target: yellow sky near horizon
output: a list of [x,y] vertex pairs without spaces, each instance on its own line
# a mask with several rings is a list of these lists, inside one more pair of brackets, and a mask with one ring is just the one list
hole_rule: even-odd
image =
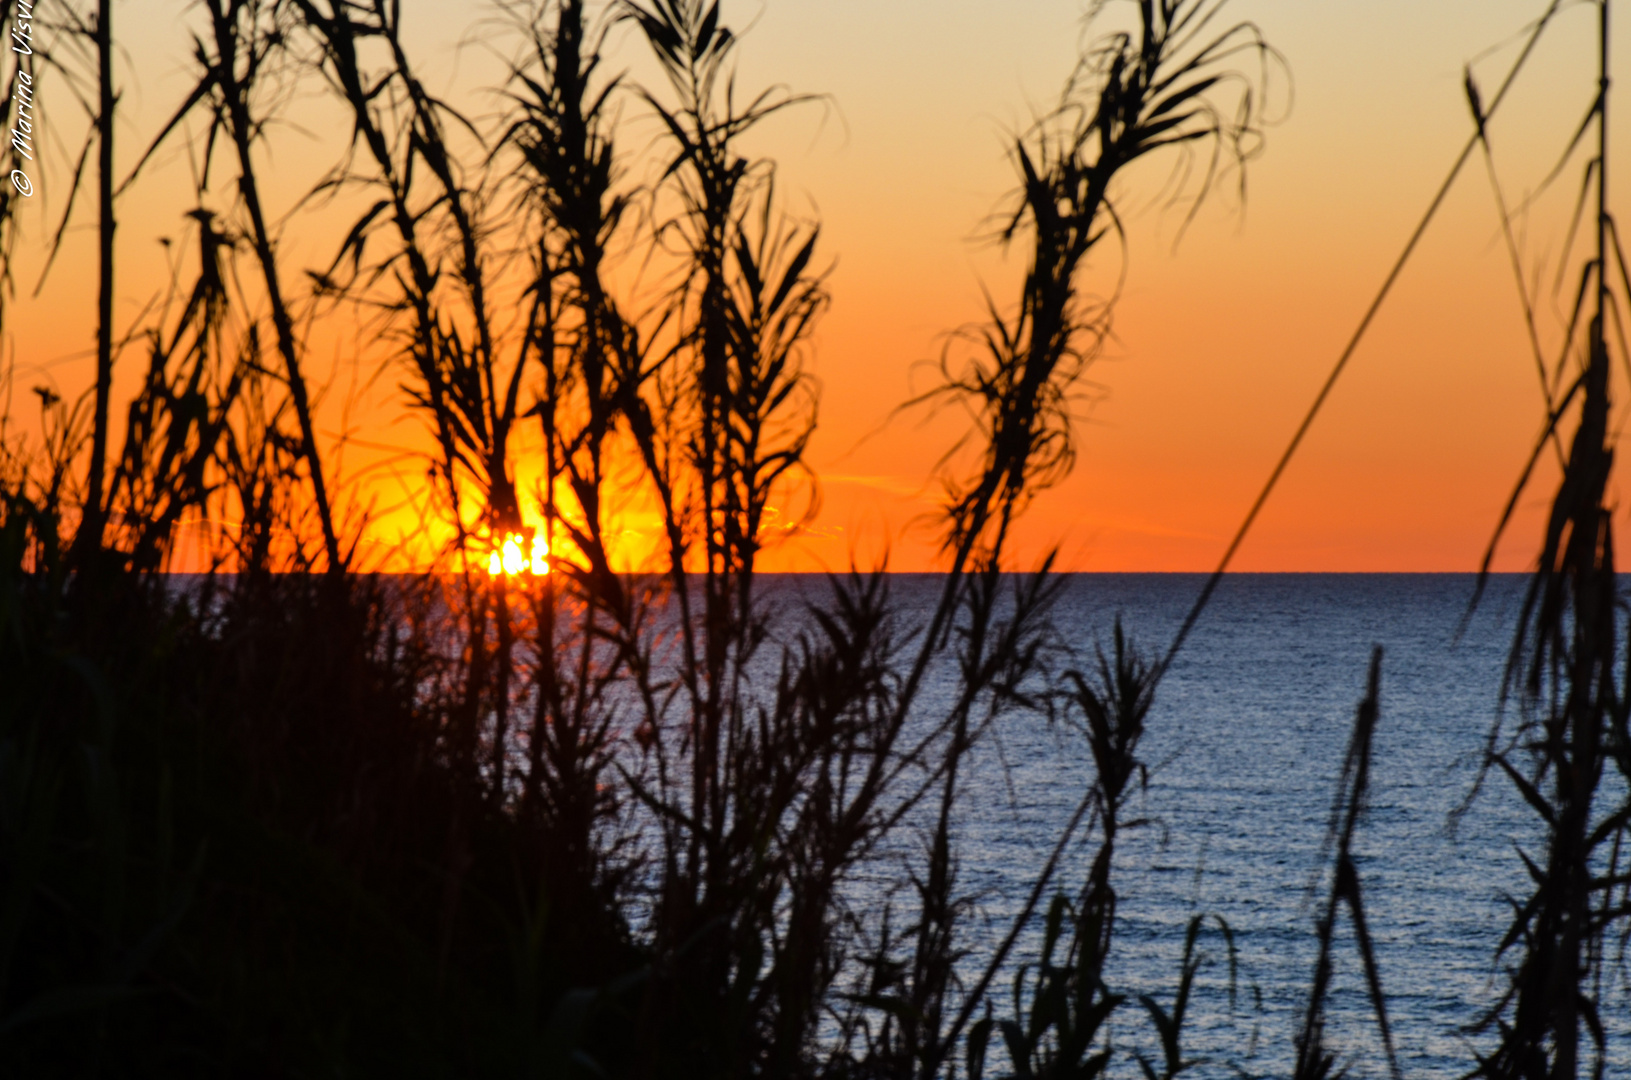
[[[1248,170],[1245,207],[1222,189],[1178,240],[1184,211],[1153,203],[1168,164],[1144,164],[1120,199],[1128,221],[1127,261],[1113,339],[1089,375],[1102,392],[1078,427],[1076,472],[1033,506],[1020,535],[1022,564],[1056,545],[1068,570],[1210,570],[1470,130],[1461,72],[1472,59],[1486,98],[1515,54],[1514,37],[1544,6],[1534,0],[1231,0],[1230,14],[1254,21],[1287,61],[1296,93]],[[1022,266],[981,236],[1014,183],[1005,139],[1057,96],[1082,42],[1081,0],[770,0],[725,2],[726,21],[744,28],[738,80],[749,91],[774,83],[824,96],[756,132],[754,148],[780,162],[779,185],[795,211],[821,220],[833,305],[816,332],[808,367],[822,384],[822,423],[808,457],[822,480],[822,511],[809,532],[766,554],[768,569],[835,569],[888,552],[894,570],[933,568],[934,464],[961,432],[959,416],[894,412],[925,380],[949,333],[981,317],[983,283],[1000,301],[1013,294]],[[1544,414],[1483,161],[1472,160],[1234,565],[1241,570],[1473,570]],[[1595,9],[1575,4],[1549,33],[1491,130],[1503,187],[1514,202],[1543,179],[1592,99]],[[23,250],[8,319],[18,401],[42,378],[71,395],[89,384],[94,321],[93,231],[78,228],[40,298],[31,297],[39,260]],[[118,153],[127,166],[186,89],[186,4],[178,0],[116,0],[128,101]],[[350,463],[360,468],[374,446],[423,447],[419,421],[405,414],[365,335],[337,322],[311,365],[329,388],[321,420],[332,437],[352,399]],[[478,104],[506,47],[489,8],[446,0],[404,0],[410,45],[435,86]],[[121,314],[133,319],[162,277],[161,235],[174,235],[189,200],[187,157],[176,151],[121,203]],[[1541,270],[1544,327],[1553,341],[1568,291],[1550,288],[1579,179],[1574,168],[1536,203],[1522,227],[1526,267]],[[37,246],[67,192],[63,150],[80,137],[78,110],[60,95],[41,98],[42,125],[60,147],[38,183],[23,247]],[[331,159],[316,151],[334,132],[287,127],[273,145],[280,211],[290,208]],[[1532,556],[1552,478],[1545,474],[1527,500],[1496,565],[1523,570]],[[334,238],[298,215],[286,230],[284,254],[300,266],[327,264]],[[614,32],[610,67],[648,73],[629,33]],[[655,130],[630,100],[624,146],[639,151]],[[1091,287],[1110,289],[1123,267],[1109,248],[1092,271]],[[1631,105],[1611,111],[1613,141],[1631,147]],[[1619,19],[1616,52],[1631,59],[1631,21]],[[387,516],[378,539],[387,548],[405,524]],[[405,485],[424,472],[410,457],[397,468]],[[1622,203],[1628,170],[1610,171]]]

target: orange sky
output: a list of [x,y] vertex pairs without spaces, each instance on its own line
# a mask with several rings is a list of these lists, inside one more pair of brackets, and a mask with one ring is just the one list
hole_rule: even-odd
[[[1116,340],[1091,375],[1108,392],[1079,429],[1077,472],[1034,506],[1022,535],[1025,562],[1057,543],[1067,569],[1195,571],[1212,567],[1470,129],[1461,88],[1463,64],[1515,35],[1544,5],[1532,0],[1233,0],[1233,15],[1254,20],[1290,63],[1296,101],[1250,169],[1248,204],[1218,198],[1173,249],[1181,214],[1148,205],[1165,163],[1148,165],[1122,193],[1131,224],[1127,289],[1115,316]],[[1013,293],[1021,266],[976,237],[1012,185],[1003,136],[1055,97],[1076,53],[1083,4],[1075,0],[768,0],[725,5],[726,19],[746,27],[739,78],[747,90],[774,83],[829,96],[766,127],[754,145],[781,162],[781,184],[796,210],[821,218],[834,304],[818,331],[810,366],[823,385],[822,422],[810,459],[825,481],[817,528],[767,557],[771,568],[840,568],[853,550],[869,561],[887,544],[894,569],[930,568],[933,536],[918,523],[933,506],[932,466],[959,431],[957,418],[890,417],[893,406],[927,383],[914,365],[937,356],[945,333],[980,316],[982,280],[1000,299]],[[1241,570],[1474,570],[1543,413],[1486,175],[1474,159],[1235,564]],[[1591,100],[1594,12],[1571,10],[1544,44],[1492,131],[1504,186],[1515,200],[1543,177]],[[94,310],[89,232],[78,232],[42,297],[30,297],[38,261],[21,254],[11,328],[19,392],[46,377],[71,394],[89,383]],[[128,103],[121,159],[133,156],[185,90],[180,0],[121,0]],[[481,7],[452,0],[403,0],[422,64],[449,94],[463,101],[493,73]],[[121,204],[122,312],[132,318],[157,281],[160,235],[172,234],[186,198],[187,159],[179,152]],[[1525,228],[1525,259],[1550,282],[1579,175],[1574,170],[1536,205]],[[365,382],[367,342],[341,329],[312,361],[330,385],[323,426],[336,433],[349,387]],[[355,434],[370,443],[416,447],[418,422],[403,419],[390,375],[356,398]],[[322,134],[289,129],[278,134],[273,159],[285,208],[307,189],[324,157]],[[320,219],[292,218],[283,252],[303,265],[326,263],[334,240]],[[67,191],[61,156],[37,182],[26,245],[36,244]],[[1521,570],[1532,556],[1547,485],[1530,498],[1498,565]],[[76,150],[82,118],[61,93],[42,100],[42,121],[54,139]],[[1509,44],[1476,65],[1487,96],[1516,51]],[[625,146],[638,149],[653,130],[631,101]],[[1614,111],[1613,139],[1631,148],[1631,103]],[[645,71],[627,34],[612,66]],[[1615,48],[1631,63],[1631,23],[1622,17]],[[1551,341],[1559,334],[1550,290],[1543,322]],[[1111,283],[1118,267],[1107,253],[1094,280]]]

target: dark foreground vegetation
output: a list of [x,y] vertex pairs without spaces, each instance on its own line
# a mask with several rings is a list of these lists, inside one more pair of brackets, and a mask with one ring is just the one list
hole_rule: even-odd
[[[1110,626],[1100,651],[1072,652],[1048,621],[1058,580],[1005,554],[1016,517],[1073,466],[1072,406],[1111,314],[1080,287],[1086,260],[1120,234],[1108,197],[1129,168],[1162,157],[1185,204],[1234,176],[1257,149],[1272,54],[1254,29],[1205,0],[1140,0],[1085,51],[1058,108],[1012,142],[1019,186],[999,235],[1026,259],[1021,292],[947,345],[937,386],[916,405],[966,409],[974,425],[944,471],[942,595],[920,616],[901,609],[884,574],[845,574],[775,639],[755,560],[817,492],[803,461],[818,399],[801,366],[811,329],[828,303],[816,225],[782,212],[770,162],[743,156],[743,135],[804,98],[734,85],[735,39],[714,5],[691,0],[502,9],[506,34],[523,43],[497,121],[470,124],[417,80],[392,0],[205,0],[194,13],[196,85],[129,177],[114,175],[113,11],[0,3],[0,30],[34,22],[36,82],[74,89],[91,114],[78,184],[95,191],[100,258],[97,385],[82,403],[41,390],[38,432],[0,431],[0,1075],[1171,1077],[1191,1069],[1183,1031],[1202,957],[1228,955],[1227,928],[1193,922],[1168,994],[1131,1001],[1102,977],[1116,934],[1115,850],[1142,773],[1138,743],[1170,654],[1146,654]],[[1606,769],[1630,770],[1607,491],[1611,219],[1598,206],[1598,244],[1547,400],[1564,478],[1510,668],[1516,734],[1495,729],[1488,758],[1527,798],[1549,830],[1503,952],[1511,984],[1467,1067],[1492,1077],[1575,1077],[1603,1067],[1595,1002],[1627,923],[1622,843],[1631,808],[1594,802]],[[320,443],[303,370],[315,315],[361,319],[434,437],[425,511],[449,526],[441,573],[385,578],[359,572],[366,517]],[[991,955],[970,953],[954,826],[969,749],[1000,724],[1057,723],[1080,730],[1097,768],[1011,930]],[[328,267],[287,266],[261,195],[275,111],[315,86],[351,138],[318,193],[356,211]],[[191,131],[201,166],[185,271],[136,326],[113,325],[118,196],[168,143]],[[1335,808],[1319,952],[1295,1059],[1299,1079],[1338,1070],[1321,1037],[1336,918],[1352,918],[1379,1025],[1376,1064],[1397,1071],[1351,843],[1363,813],[1381,658],[1374,658]],[[633,499],[657,509],[664,527],[655,571],[614,574],[613,511]],[[858,908],[846,882],[884,849],[911,853],[892,903]],[[649,45],[661,82],[637,87],[607,69],[608,33]],[[551,574],[489,575],[489,554],[542,530]],[[518,491],[513,439],[530,426],[544,461],[536,491]],[[657,143],[628,150],[613,119],[637,105],[661,120]],[[611,267],[655,251],[661,286],[631,293]],[[14,252],[23,220],[15,197],[0,206],[0,246]],[[1138,1055],[1110,1034],[1142,1025],[1161,1053]],[[115,364],[142,372],[134,397],[112,401]],[[184,553],[213,572],[175,579]]]

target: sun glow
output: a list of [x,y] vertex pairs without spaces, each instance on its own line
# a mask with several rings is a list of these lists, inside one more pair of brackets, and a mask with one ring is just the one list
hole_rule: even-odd
[[526,546],[526,538],[521,534],[512,532],[507,535],[501,545],[490,553],[487,570],[491,576],[516,576],[527,574],[541,576],[549,573],[547,541],[542,537],[533,538],[529,557]]

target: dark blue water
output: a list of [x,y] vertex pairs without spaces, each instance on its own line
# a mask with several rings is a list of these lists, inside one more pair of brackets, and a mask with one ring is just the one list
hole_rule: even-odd
[[[1331,804],[1373,644],[1385,648],[1370,802],[1355,848],[1401,1063],[1409,1077],[1464,1075],[1490,1036],[1469,1033],[1504,985],[1495,950],[1507,922],[1506,895],[1522,895],[1526,882],[1514,844],[1541,853],[1535,820],[1503,779],[1491,776],[1479,798],[1467,804],[1496,711],[1521,578],[1497,578],[1458,641],[1474,579],[1469,575],[1235,575],[1227,579],[1160,689],[1141,751],[1151,775],[1129,814],[1148,821],[1123,837],[1114,878],[1121,900],[1109,978],[1132,996],[1114,1020],[1117,1042],[1159,1057],[1153,1030],[1135,995],[1148,993],[1170,1008],[1187,923],[1196,914],[1216,915],[1230,926],[1238,953],[1238,997],[1231,1008],[1223,939],[1210,934],[1186,1033],[1186,1051],[1210,1059],[1197,1075],[1287,1074],[1315,957],[1314,921],[1328,883],[1318,883]],[[988,953],[1000,939],[1093,773],[1082,737],[1030,717],[1000,723],[978,753],[960,810],[961,884],[980,899],[970,927],[974,954]],[[1148,652],[1164,650],[1204,580],[1201,575],[1077,575],[1056,614],[1061,633],[1085,650],[1108,638],[1116,614]],[[1384,1075],[1385,1067],[1350,925],[1340,919],[1326,1040],[1359,1075]],[[1609,1074],[1631,1075],[1623,975],[1605,1005],[1619,1046]],[[1093,833],[1073,848],[1060,885],[1078,888],[1099,838]],[[901,577],[896,594],[920,607],[932,603],[936,579]],[[1012,1015],[1007,975],[993,989],[998,1016]],[[858,887],[886,892],[891,871],[883,867]],[[1023,939],[1016,961],[1035,948],[1035,932]],[[1136,1065],[1122,1056],[1118,1070],[1136,1076]],[[1466,808],[1454,833],[1448,826],[1457,807]]]

